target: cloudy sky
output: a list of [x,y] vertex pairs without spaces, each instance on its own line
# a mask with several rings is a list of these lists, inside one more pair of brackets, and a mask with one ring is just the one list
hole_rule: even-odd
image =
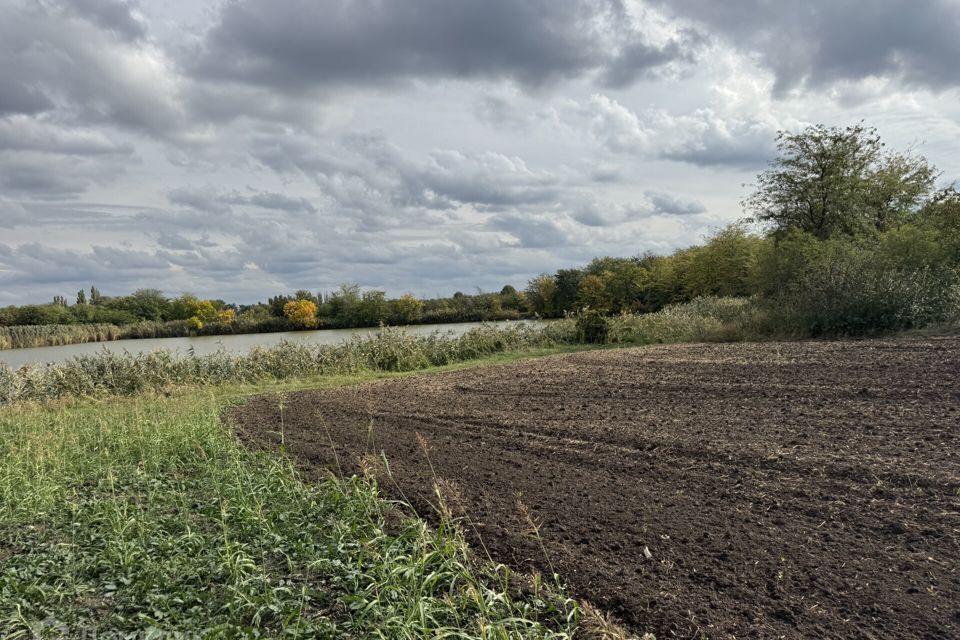
[[109,295],[150,287],[248,302],[293,289],[329,290],[345,280],[385,290],[431,295],[523,284],[532,274],[583,263],[594,256],[672,251],[739,217],[746,185],[771,157],[775,132],[817,122],[842,125],[864,120],[877,128],[892,147],[914,147],[944,171],[944,183],[960,175],[960,0],[726,0],[60,0],[0,0],[0,305],[44,300],[94,284]]

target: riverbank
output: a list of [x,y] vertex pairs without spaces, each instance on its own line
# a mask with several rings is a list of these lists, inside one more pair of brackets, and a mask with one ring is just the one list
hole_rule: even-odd
[[[361,324],[354,326],[335,324],[309,328],[300,327],[283,318],[272,318],[266,321],[246,322],[240,319],[229,322],[209,322],[200,326],[179,320],[162,322],[144,321],[123,325],[104,323],[60,324],[0,326],[0,351],[22,349],[32,349],[128,340],[168,340],[178,338],[216,338],[234,336],[282,334],[309,334],[317,332],[375,331],[379,325]],[[456,325],[538,320],[533,316],[502,317],[494,315],[488,318],[464,319],[460,321],[425,321],[387,326],[399,326],[431,328]]]
[[[348,341],[355,336],[366,337],[375,335],[381,329],[377,327],[357,329],[323,329],[317,330],[186,337],[125,339],[106,342],[94,342],[32,348],[0,350],[0,365],[5,364],[14,369],[27,365],[64,362],[74,357],[95,355],[105,350],[120,355],[127,353],[140,354],[158,350],[166,350],[183,355],[190,354],[204,356],[223,351],[235,354],[245,354],[257,348],[271,348],[286,342],[307,345],[334,345]],[[539,324],[547,321],[522,320],[510,321],[417,325],[391,328],[395,330],[401,330],[410,335],[425,336],[436,333],[447,336],[456,336],[481,326],[506,327],[516,323]]]
[[76,357],[65,362],[13,370],[0,365],[0,405],[29,401],[42,401],[76,397],[126,396],[152,392],[170,393],[179,386],[210,387],[234,384],[251,384],[279,380],[303,380],[368,372],[394,372],[411,371],[475,360],[493,355],[572,345],[579,342],[574,320],[564,320],[539,327],[516,323],[504,328],[482,325],[455,337],[437,335],[413,336],[398,328],[385,328],[368,337],[355,336],[344,343],[332,345],[310,345],[285,342],[271,348],[258,348],[246,354],[236,354],[220,351],[207,355],[179,354],[164,350],[136,354],[101,351],[92,355]]

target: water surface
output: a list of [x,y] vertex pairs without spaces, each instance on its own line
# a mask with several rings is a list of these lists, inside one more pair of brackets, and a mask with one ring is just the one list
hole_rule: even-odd
[[[311,331],[247,334],[237,335],[184,337],[96,342],[61,346],[0,350],[0,360],[14,368],[27,364],[62,362],[75,356],[94,353],[104,349],[117,353],[140,353],[163,349],[186,354],[191,348],[198,355],[209,354],[222,350],[234,353],[245,353],[258,346],[275,345],[283,341],[311,344],[337,344],[350,339],[353,335],[368,336],[377,333],[377,328],[356,329],[327,329]],[[449,336],[461,335],[470,329],[485,324],[476,322],[408,326],[402,329],[410,335],[428,335],[434,332]],[[505,326],[519,322],[535,323],[540,321],[506,321],[486,324]]]

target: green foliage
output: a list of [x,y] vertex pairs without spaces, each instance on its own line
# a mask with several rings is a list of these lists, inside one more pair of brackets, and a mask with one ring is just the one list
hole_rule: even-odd
[[857,335],[921,327],[950,319],[957,309],[958,280],[955,268],[937,259],[937,243],[929,231],[905,226],[887,233],[875,240],[855,240],[839,238],[811,244],[807,240],[805,250],[793,253],[792,276],[771,299],[775,302],[780,326],[790,326],[809,335]]
[[933,188],[938,173],[923,157],[902,153],[884,154],[883,145],[875,129],[860,124],[843,128],[815,124],[798,133],[782,132],[778,135],[779,155],[770,169],[758,176],[756,190],[744,203],[756,221],[768,224],[778,233],[797,228],[822,240],[837,234],[855,236],[874,231],[884,231],[910,219],[921,207]]
[[390,308],[384,291],[372,290],[363,292],[357,312],[358,324],[362,326],[376,326],[386,322],[390,314]]
[[423,301],[418,299],[411,294],[408,293],[391,302],[393,308],[392,315],[394,323],[404,325],[414,324],[420,321],[423,315],[424,305]]
[[155,399],[0,412],[0,627],[7,638],[62,637],[358,638],[569,639],[575,634],[579,612],[575,604],[544,584],[525,589],[507,568],[478,562],[469,552],[455,521],[431,530],[409,508],[379,500],[374,480],[355,478],[304,483],[286,459],[245,450],[219,422],[224,402],[201,392],[186,399]]
[[[171,315],[172,303],[164,295],[161,291],[154,289],[141,289],[128,296],[112,298],[103,302],[104,308],[125,312],[133,318],[144,320],[159,321],[176,318],[183,319],[182,314],[187,312],[178,306],[178,316]],[[172,304],[186,304],[184,300],[187,296]],[[192,301],[195,306],[200,302],[192,297]],[[197,313],[191,313],[185,317],[189,317]]]
[[531,279],[524,294],[524,298],[530,310],[535,313],[541,316],[550,317],[554,315],[556,311],[555,306],[556,280],[545,273]]
[[680,271],[679,278],[686,299],[693,299],[702,296],[735,297],[752,295],[758,257],[766,243],[762,238],[749,234],[741,225],[733,225],[716,232],[704,245],[679,253],[676,257]]
[[585,343],[603,343],[607,342],[609,329],[607,317],[597,310],[585,309],[578,314],[576,320],[576,328],[579,341]]

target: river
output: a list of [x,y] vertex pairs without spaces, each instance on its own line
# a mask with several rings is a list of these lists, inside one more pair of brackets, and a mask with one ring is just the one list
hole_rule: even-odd
[[[356,329],[327,329],[311,331],[245,334],[239,335],[207,336],[125,340],[106,342],[96,342],[59,346],[0,350],[0,361],[14,368],[27,364],[61,362],[78,355],[89,354],[105,349],[118,353],[140,353],[163,349],[184,353],[192,349],[198,355],[213,353],[221,350],[237,353],[245,353],[259,346],[269,346],[285,341],[310,344],[337,344],[350,339],[353,335],[368,336],[377,333],[377,328]],[[411,335],[427,335],[436,332],[449,336],[461,335],[470,329],[485,324],[477,322],[417,325],[402,328]],[[537,321],[506,321],[486,324],[505,326],[519,322],[541,322]]]

